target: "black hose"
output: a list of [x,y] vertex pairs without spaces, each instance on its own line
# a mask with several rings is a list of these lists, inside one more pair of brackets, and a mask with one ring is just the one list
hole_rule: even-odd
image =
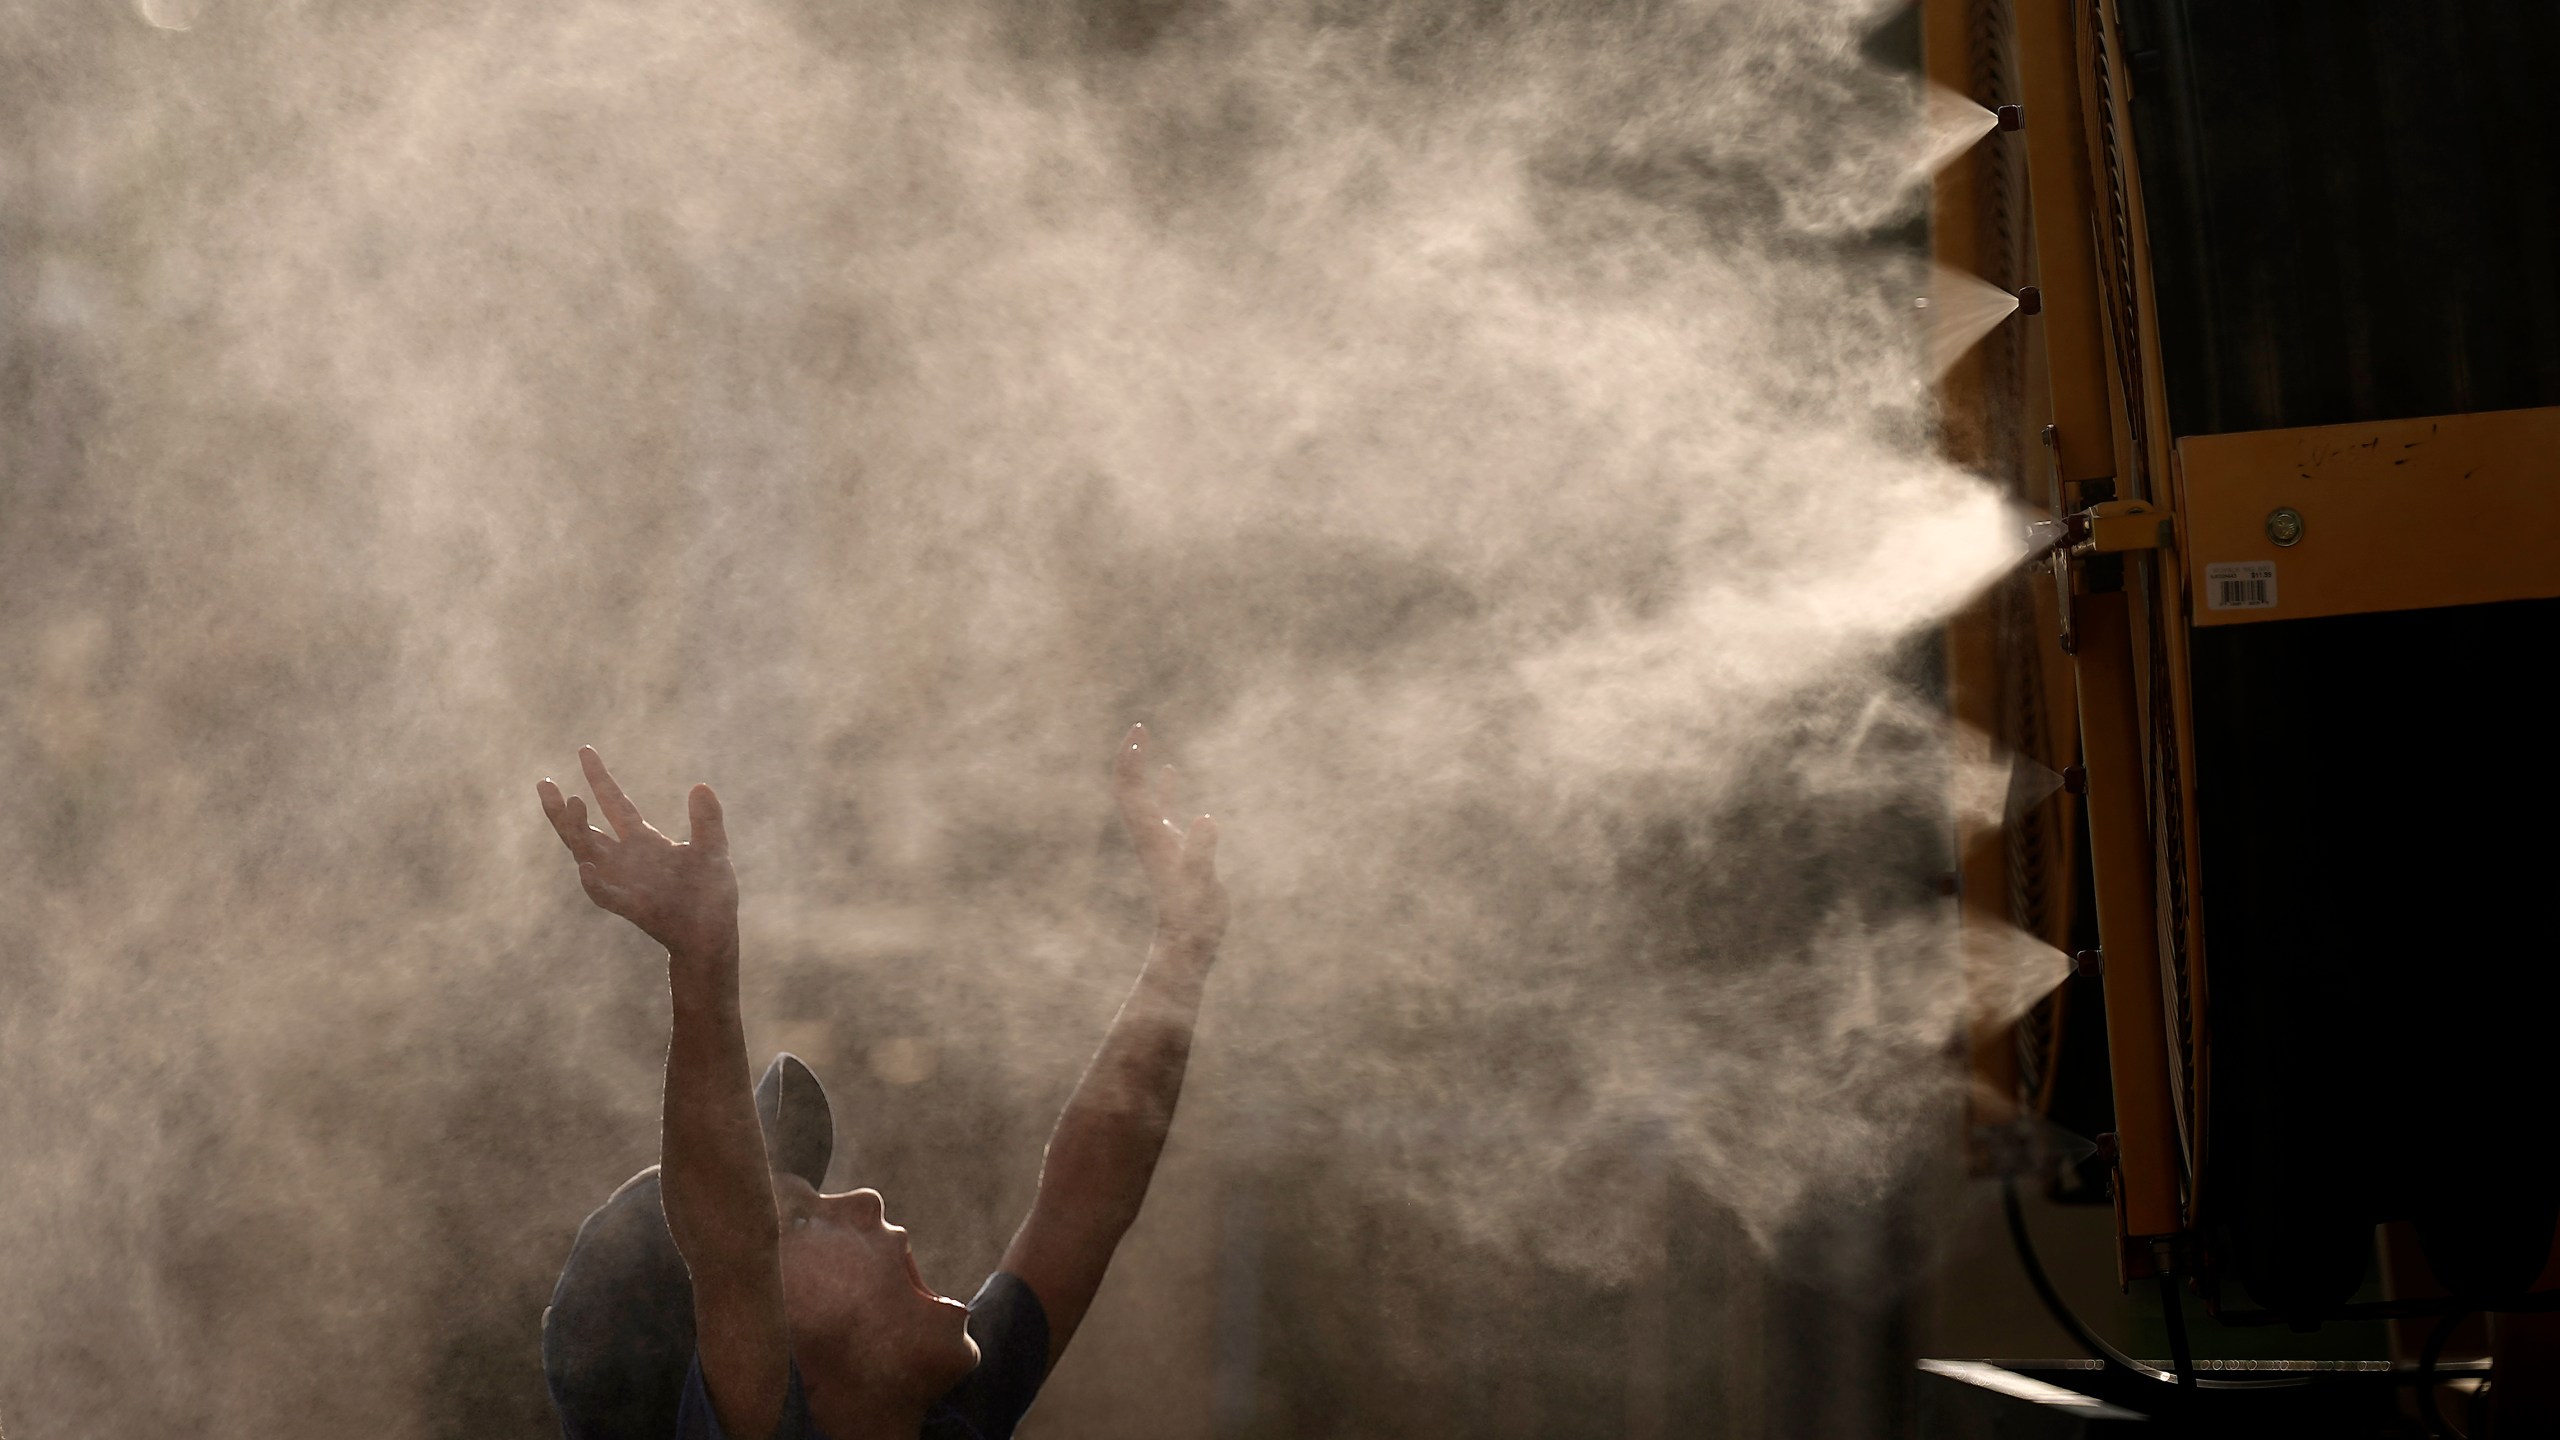
[[2171,1351],[2173,1370],[2181,1386],[2191,1389],[2197,1388],[2198,1382],[2190,1350],[2181,1297],[2174,1276],[2164,1273],[2158,1277],[2164,1319]]
[[[2164,1371],[2124,1354],[2085,1324],[2067,1305],[2041,1265],[2027,1228],[2014,1177],[2002,1177],[2004,1208],[2012,1241],[2026,1278],[2055,1321],[2093,1356],[2132,1375],[2161,1384],[2207,1390],[2244,1390],[2303,1387],[2310,1378],[2238,1380],[2199,1380],[2192,1372],[2192,1361],[2180,1361],[2182,1375]],[[2172,1306],[2170,1313],[2176,1315],[2173,1345],[2184,1348],[2183,1312]]]
[[2029,1233],[2014,1177],[2002,1177],[2004,1209],[2010,1234],[2026,1278],[2052,1317],[2094,1357],[2123,1370],[2150,1380],[2167,1380],[2173,1378],[2121,1352],[2085,1324],[2061,1297],[2041,1264]]
[[2443,1350],[2454,1331],[2471,1312],[2456,1310],[2446,1314],[2433,1329],[2422,1351],[2418,1379],[2430,1436],[2438,1440],[2468,1440],[2463,1432],[2454,1428],[2446,1418],[2441,1407],[2437,1371]]

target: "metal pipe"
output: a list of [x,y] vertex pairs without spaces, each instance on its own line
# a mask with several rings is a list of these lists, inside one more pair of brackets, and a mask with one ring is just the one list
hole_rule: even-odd
[[2140,718],[2126,596],[2120,590],[2074,597],[2079,643],[2075,656],[2088,793],[2085,797],[2101,946],[2106,957],[2102,978],[2119,1154],[2118,1191],[2126,1276],[2152,1273],[2149,1242],[2181,1231],[2179,1155],[2168,1068],[2170,1050],[2159,967],[2154,862],[2143,782]]

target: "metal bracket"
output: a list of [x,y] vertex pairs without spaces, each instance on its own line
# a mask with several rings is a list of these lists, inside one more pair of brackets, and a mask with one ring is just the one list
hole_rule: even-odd
[[2067,550],[2074,557],[2176,548],[2174,517],[2139,499],[2103,501],[2064,519]]
[[2077,654],[2077,638],[2073,604],[2074,590],[2073,561],[2094,556],[2178,548],[2176,516],[2140,500],[2102,500],[2074,513],[2064,513],[2065,487],[2060,475],[2057,428],[2047,424],[2039,437],[2048,454],[2048,481],[2052,518],[2031,523],[2027,528],[2028,564],[2049,568],[2056,583],[2059,620],[2058,644],[2064,655]]
[[2050,527],[2054,535],[2042,544],[2042,552],[2048,554],[2057,592],[2058,646],[2064,655],[2076,655],[2077,639],[2072,606],[2073,588],[2065,507],[2066,490],[2062,482],[2058,427],[2050,422],[2040,428],[2039,442],[2045,453],[2049,520],[2038,528]]

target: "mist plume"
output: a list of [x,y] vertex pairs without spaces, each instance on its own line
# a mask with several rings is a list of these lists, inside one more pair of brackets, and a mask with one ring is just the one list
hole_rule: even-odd
[[1629,1275],[1638,1153],[1770,1246],[1811,1211],[1869,1204],[1941,1140],[1963,984],[1928,873],[1950,761],[1926,680],[1927,629],[2015,554],[1991,490],[1934,457],[1910,220],[1918,156],[1948,148],[1914,80],[1863,58],[1867,3],[1090,5],[151,0],[0,12],[6,495],[2,759],[18,790],[0,954],[0,1416],[29,1436],[542,1433],[534,1324],[577,1217],[653,1154],[664,997],[644,942],[588,910],[531,794],[592,741],[654,814],[704,778],[725,796],[746,898],[752,1046],[804,1048],[827,1069],[862,1177],[890,1176],[937,1284],[962,1285],[1026,1198],[1041,1133],[1138,961],[1146,902],[1102,788],[1113,740],[1145,719],[1221,826],[1237,909],[1177,1142],[1197,1174],[1321,1175],[1302,1205],[1385,1206],[1450,1238],[1612,1284]]

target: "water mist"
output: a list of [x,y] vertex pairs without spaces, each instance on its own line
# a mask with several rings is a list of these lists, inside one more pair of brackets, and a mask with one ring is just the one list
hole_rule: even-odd
[[[1919,174],[1973,124],[1861,55],[1866,3],[1219,5],[303,3],[143,0],[139,8],[14,6],[0,19],[6,500],[1,756],[19,789],[0,962],[0,1417],[26,1435],[542,1434],[535,1319],[577,1217],[653,1153],[664,996],[643,944],[587,910],[530,793],[590,741],[656,810],[701,778],[723,789],[746,896],[753,1046],[811,1052],[838,1091],[852,1175],[882,1181],[945,1289],[972,1281],[1027,1195],[1039,1139],[1138,959],[1145,898],[1102,788],[1112,740],[1145,719],[1221,823],[1238,912],[1149,1234],[1026,1434],[1313,1433],[1398,1433],[1391,1410],[1323,1416],[1187,1395],[1146,1337],[1244,1333],[1218,1309],[1238,1216],[1411,1241],[1365,1254],[1375,1288],[1303,1303],[1370,1330],[1364,1361],[1417,1377],[1473,1344],[1415,1328],[1455,1299],[1419,1256],[1613,1294],[1661,1267],[1660,1196],[1695,1196],[1747,1257],[1888,1198],[1942,1141],[1965,995],[1931,872],[1951,757],[1926,681],[1927,629],[2015,553],[1992,493],[1935,458],[1915,294],[1942,296],[1901,241]],[[1271,1374],[1313,1330],[1215,1364]],[[1272,1261],[1255,1311],[1296,1305]]]

